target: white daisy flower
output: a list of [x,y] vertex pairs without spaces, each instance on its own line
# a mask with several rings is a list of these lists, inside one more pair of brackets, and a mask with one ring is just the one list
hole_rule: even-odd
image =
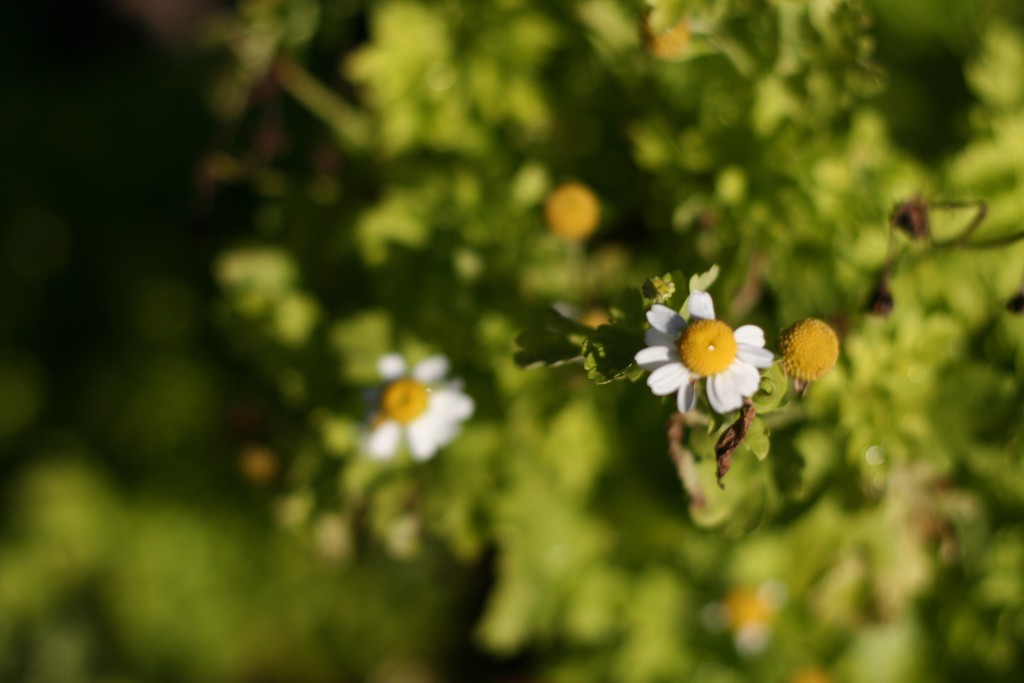
[[399,446],[404,432],[411,454],[416,460],[423,461],[432,457],[439,448],[449,443],[458,435],[462,423],[473,414],[475,407],[473,399],[461,391],[461,382],[444,380],[450,368],[448,359],[442,355],[431,356],[418,364],[408,373],[405,359],[399,354],[388,354],[378,359],[378,370],[384,382],[383,386],[371,395],[373,410],[369,422],[369,430],[363,441],[364,448],[373,458],[386,459],[393,457]]
[[690,322],[668,307],[656,303],[646,315],[652,327],[644,334],[647,347],[635,354],[635,360],[640,367],[651,372],[647,382],[653,393],[662,396],[678,392],[677,403],[679,412],[689,412],[696,404],[695,382],[702,377],[707,377],[707,397],[713,409],[722,415],[743,407],[743,398],[753,396],[760,384],[759,368],[769,368],[773,361],[773,354],[764,348],[765,340],[763,331],[755,325],[745,325],[735,330],[715,318],[713,302],[709,294],[695,290],[688,298]]

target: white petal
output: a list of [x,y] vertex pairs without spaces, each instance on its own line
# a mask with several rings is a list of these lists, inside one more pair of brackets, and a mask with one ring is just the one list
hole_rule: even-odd
[[728,376],[730,381],[742,397],[750,397],[758,390],[760,383],[760,374],[755,366],[741,361],[733,363],[723,374]]
[[643,349],[635,355],[635,361],[642,369],[652,371],[670,362],[678,362],[679,358],[675,349],[665,346],[652,346]]
[[711,296],[705,292],[699,291],[692,291],[688,298],[688,310],[691,319],[715,319],[715,315],[713,303]]
[[675,362],[664,365],[653,371],[648,378],[647,383],[655,395],[664,396],[675,392],[685,383],[689,381],[690,377],[690,373],[681,363]]
[[377,363],[378,372],[382,379],[389,381],[396,379],[405,374],[406,368],[406,363],[404,358],[401,354],[393,353],[379,357]]
[[726,372],[709,377],[707,381],[707,391],[709,402],[715,411],[723,415],[740,408],[743,404],[742,397],[736,387],[730,374]]
[[411,453],[414,459],[422,461],[426,460],[433,456],[439,446],[438,433],[438,421],[427,418],[421,418],[410,423],[407,428],[407,435]]
[[670,308],[660,304],[656,304],[647,312],[646,316],[653,329],[675,336],[686,326],[685,320],[675,311]]
[[430,408],[431,412],[446,420],[464,421],[474,414],[475,404],[473,399],[460,391],[450,388],[443,388],[431,392],[431,403]]
[[772,352],[766,349],[742,343],[737,345],[737,358],[741,361],[749,364],[758,368],[770,368],[774,360]]
[[656,346],[675,347],[676,340],[678,336],[656,330],[652,327],[645,331],[645,343],[649,346]]
[[692,381],[687,381],[679,390],[677,398],[677,407],[680,412],[689,412],[696,406],[696,393],[694,385]]
[[401,435],[401,428],[397,422],[389,420],[377,425],[371,432],[365,442],[365,446],[370,455],[376,459],[389,459],[393,456],[398,447]]
[[461,423],[453,421],[439,422],[435,427],[435,440],[439,447],[446,445],[455,439],[461,430]]
[[765,343],[765,338],[763,330],[759,326],[753,325],[745,325],[738,328],[734,331],[734,338],[738,344],[745,344],[757,347],[764,347]]
[[434,384],[444,379],[444,376],[448,374],[448,359],[440,354],[421,360],[412,370],[412,375],[417,381],[426,384]]

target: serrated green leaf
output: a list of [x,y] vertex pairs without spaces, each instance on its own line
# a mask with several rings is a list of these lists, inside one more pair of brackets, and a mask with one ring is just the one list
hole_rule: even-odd
[[602,325],[583,342],[583,354],[589,378],[600,384],[627,378],[636,367],[634,363],[634,356],[643,346],[643,331],[639,328],[635,328],[618,325]]
[[544,327],[526,329],[519,333],[514,341],[519,348],[514,355],[514,360],[519,367],[526,368],[540,365],[549,366],[556,365],[580,358],[580,346],[583,340],[592,333],[593,329],[561,313],[554,307],[545,312]]
[[521,348],[513,354],[514,362],[521,368],[556,365],[570,361],[580,356],[580,346],[569,341],[564,333],[547,329],[528,329],[519,333],[514,342]]
[[566,335],[574,335],[578,337],[580,343],[583,337],[590,335],[593,331],[592,328],[574,319],[563,314],[553,307],[546,311],[544,321],[545,329],[554,332],[560,332]]
[[611,318],[617,323],[640,326],[646,322],[645,313],[645,301],[639,290],[634,288],[628,288],[619,293],[611,302],[610,307]]

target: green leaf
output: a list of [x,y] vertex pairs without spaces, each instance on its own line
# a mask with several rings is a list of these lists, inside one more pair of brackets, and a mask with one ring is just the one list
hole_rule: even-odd
[[521,348],[514,354],[514,362],[523,368],[541,365],[548,366],[556,365],[580,358],[580,346],[584,338],[593,332],[592,328],[564,315],[553,308],[545,312],[544,327],[527,329],[518,334],[514,342]]
[[778,409],[787,395],[788,379],[782,370],[780,363],[774,363],[762,376],[760,385],[758,390],[751,399],[757,411],[760,415],[771,413]]
[[721,415],[713,411],[709,411],[707,425],[707,434],[714,435],[718,433],[723,427],[724,423]]
[[719,266],[715,263],[709,270],[704,273],[692,275],[689,281],[689,291],[707,291],[717,279],[720,271]]
[[583,342],[583,354],[589,378],[600,384],[606,383],[633,375],[639,375],[639,370],[634,364],[634,356],[643,346],[643,333],[642,329],[613,325],[602,325]]
[[611,302],[609,306],[611,317],[616,323],[638,326],[645,324],[646,320],[646,308],[644,299],[640,291],[634,288],[628,288],[619,293]]
[[581,343],[584,337],[588,336],[593,332],[593,328],[561,313],[555,308],[550,308],[545,312],[544,325],[545,329],[565,333],[563,334],[577,337],[576,342],[577,346]]
[[755,417],[750,426],[742,445],[748,449],[760,460],[764,460],[768,454],[770,447],[770,434],[763,421]]
[[516,345],[520,347],[514,354],[514,361],[521,368],[556,365],[570,361],[580,356],[580,346],[569,341],[564,333],[547,329],[528,329],[519,333],[515,340]]
[[372,385],[379,380],[377,369],[377,358],[391,350],[392,323],[389,314],[382,310],[371,310],[334,322],[330,327],[328,335],[330,347],[339,357],[343,376],[355,384]]

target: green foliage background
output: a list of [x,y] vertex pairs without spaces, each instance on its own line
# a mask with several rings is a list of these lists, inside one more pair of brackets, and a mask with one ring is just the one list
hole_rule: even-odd
[[[163,47],[114,13],[42,3],[2,8],[3,73],[0,295],[0,679],[14,681],[375,681],[791,681],[812,666],[831,681],[1018,680],[1024,673],[1024,425],[1024,320],[1003,307],[1020,283],[1024,248],[930,251],[898,236],[906,255],[890,280],[896,307],[888,318],[863,314],[885,259],[891,206],[910,197],[986,200],[990,211],[978,237],[1001,237],[1024,227],[1024,11],[1016,0],[699,0],[462,1],[250,0],[207,9],[181,41]],[[738,453],[724,491],[713,486],[712,436],[690,435],[707,506],[695,508],[667,454],[665,424],[673,410],[638,381],[592,383],[582,362],[523,370],[514,361],[517,334],[552,328],[549,307],[639,321],[639,296],[621,293],[665,272],[696,274],[721,266],[712,290],[721,318],[762,325],[773,348],[780,329],[805,316],[825,317],[842,334],[839,366],[769,423],[770,451]],[[444,352],[478,408],[458,439],[427,464],[371,461],[359,452],[364,390],[376,383],[376,357],[397,350],[414,359]],[[601,226],[585,243],[569,243],[546,231],[541,210],[548,191],[567,179],[587,183],[602,202]],[[785,596],[774,604],[765,650],[749,653],[713,616],[736,590],[763,586]],[[692,39],[675,59],[655,58],[644,43],[686,17]],[[936,235],[953,235],[964,215],[934,213]],[[265,477],[244,468],[253,452],[281,468]]]

